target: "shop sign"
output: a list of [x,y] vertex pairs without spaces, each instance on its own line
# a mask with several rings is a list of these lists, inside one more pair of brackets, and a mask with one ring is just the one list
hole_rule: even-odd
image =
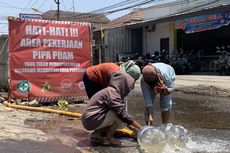
[[32,14],[20,13],[19,16],[21,19],[42,19],[42,15],[40,14]]
[[192,33],[204,31],[214,29],[216,29],[226,25],[229,25],[230,19],[230,11],[224,11],[226,12],[221,12],[213,14],[204,15],[198,16],[193,17],[180,20],[176,20],[175,25],[176,23],[176,29],[182,29],[186,32],[184,33]]

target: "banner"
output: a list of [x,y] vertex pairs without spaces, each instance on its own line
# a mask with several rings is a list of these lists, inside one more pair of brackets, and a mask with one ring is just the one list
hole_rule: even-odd
[[230,19],[230,11],[227,11],[223,12],[206,15],[197,16],[185,19],[179,20],[177,20],[175,24],[176,24],[177,29],[182,29],[186,32],[184,33],[191,33],[204,31],[208,30],[215,29],[219,28],[225,25],[229,25]]
[[9,20],[9,42],[10,64],[10,96],[13,98],[42,97],[55,97],[78,96],[84,96],[85,94],[84,85],[82,81],[82,76],[86,68],[90,65],[91,53],[90,23],[84,23],[60,21],[39,20],[33,19],[30,20]]

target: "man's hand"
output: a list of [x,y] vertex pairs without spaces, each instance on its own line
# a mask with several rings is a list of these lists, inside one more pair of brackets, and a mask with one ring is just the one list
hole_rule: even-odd
[[126,126],[131,130],[137,134],[139,130],[139,129],[131,125]]
[[163,87],[159,86],[155,86],[157,87],[154,87],[154,91],[157,93],[161,93],[163,91]]
[[154,87],[154,91],[157,93],[161,93],[165,95],[168,95],[169,93],[166,86],[165,85],[163,86],[158,86]]

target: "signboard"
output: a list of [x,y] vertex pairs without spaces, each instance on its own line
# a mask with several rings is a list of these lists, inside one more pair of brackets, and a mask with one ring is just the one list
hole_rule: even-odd
[[20,13],[19,16],[21,19],[42,19],[42,18],[41,14],[32,14]]
[[223,12],[206,15],[197,16],[185,19],[179,20],[176,21],[176,26],[178,29],[182,29],[186,32],[184,33],[191,33],[204,31],[208,30],[215,29],[219,28],[225,25],[228,25],[230,21],[230,11],[227,11]]
[[88,23],[69,22],[61,21],[37,20],[9,20],[9,42],[10,64],[10,96],[14,98],[39,97],[54,97],[77,96],[84,96],[85,94],[84,86],[82,80],[82,76],[86,68],[90,65],[91,53],[90,24]]

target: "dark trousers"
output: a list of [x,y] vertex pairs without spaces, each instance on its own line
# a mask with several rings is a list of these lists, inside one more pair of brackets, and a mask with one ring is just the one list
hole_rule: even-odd
[[97,83],[90,80],[89,79],[86,73],[84,73],[83,78],[83,80],[85,87],[86,92],[89,99],[96,93],[102,89],[104,88],[102,87],[101,86],[101,85]]

